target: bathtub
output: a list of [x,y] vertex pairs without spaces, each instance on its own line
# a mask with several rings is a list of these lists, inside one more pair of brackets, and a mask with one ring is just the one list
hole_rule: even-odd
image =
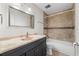
[[70,42],[62,41],[54,39],[47,39],[46,44],[47,42],[47,47],[48,49],[52,49],[53,50],[54,49],[65,54],[66,55],[70,56],[74,56],[74,48],[72,43]]

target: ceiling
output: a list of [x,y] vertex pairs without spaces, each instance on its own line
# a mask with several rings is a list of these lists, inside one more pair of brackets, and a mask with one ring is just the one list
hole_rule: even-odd
[[[35,3],[35,5],[36,5],[46,13],[49,15],[54,14],[61,11],[67,10],[72,8],[73,4],[74,3]],[[48,5],[52,6],[50,8],[46,8],[44,7]]]

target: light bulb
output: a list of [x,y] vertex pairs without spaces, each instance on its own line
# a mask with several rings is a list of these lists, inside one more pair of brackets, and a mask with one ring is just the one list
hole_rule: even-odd
[[28,11],[32,11],[31,8],[28,8]]

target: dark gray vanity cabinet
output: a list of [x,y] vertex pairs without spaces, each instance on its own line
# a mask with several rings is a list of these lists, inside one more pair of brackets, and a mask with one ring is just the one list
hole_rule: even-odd
[[1,54],[0,55],[5,56],[46,56],[46,37],[42,38],[30,43],[16,48],[14,49]]

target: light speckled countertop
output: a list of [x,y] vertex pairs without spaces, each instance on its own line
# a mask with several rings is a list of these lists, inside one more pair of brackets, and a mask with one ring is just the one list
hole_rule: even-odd
[[[35,41],[44,37],[46,36],[44,35],[32,35],[28,37],[31,37],[31,39],[25,39],[26,37],[25,36],[23,37],[14,38],[6,40],[0,40],[0,54],[5,52],[16,48],[21,46]],[[26,40],[21,40],[24,39]]]

